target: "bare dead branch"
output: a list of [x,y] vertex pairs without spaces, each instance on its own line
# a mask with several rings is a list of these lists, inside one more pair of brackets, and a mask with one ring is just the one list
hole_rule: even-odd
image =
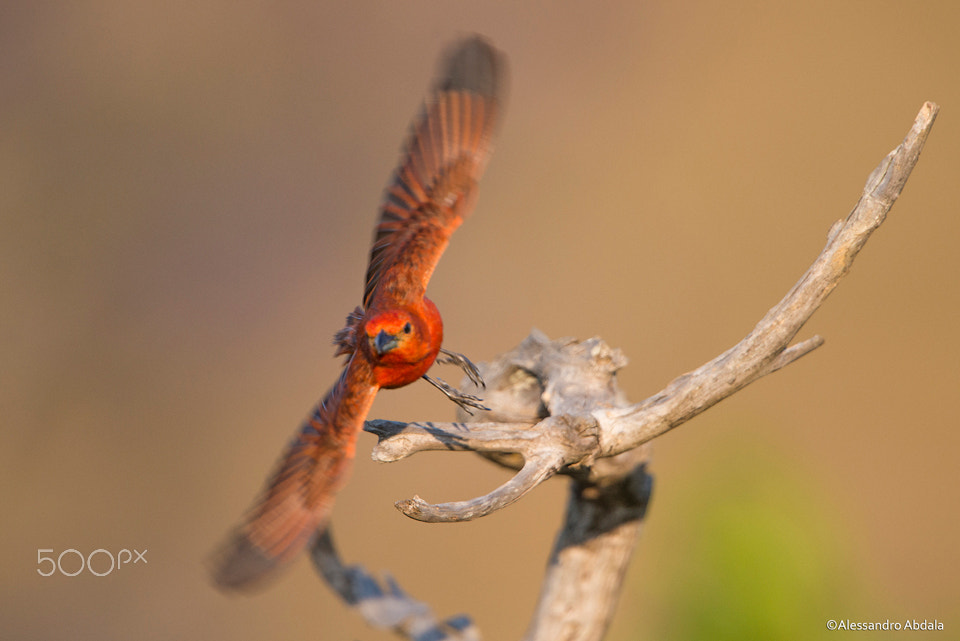
[[546,459],[529,458],[521,470],[506,483],[488,494],[471,500],[438,504],[430,504],[418,496],[397,502],[396,507],[407,516],[425,522],[447,522],[466,521],[481,517],[511,504],[555,473],[559,467],[559,461]]
[[[638,536],[652,488],[652,478],[647,471],[649,441],[693,417],[756,380],[793,362],[824,344],[819,335],[791,345],[799,330],[846,274],[871,233],[882,223],[915,165],[939,108],[926,102],[906,138],[873,171],[853,212],[830,228],[825,248],[798,282],[741,342],[698,369],[676,378],[661,391],[638,404],[629,404],[616,386],[616,372],[627,363],[623,355],[596,338],[580,342],[567,339],[551,341],[535,329],[518,347],[473,371],[452,357],[468,374],[464,392],[479,391],[480,380],[488,382],[483,400],[493,408],[455,423],[368,422],[365,428],[380,438],[372,454],[376,461],[394,461],[427,450],[474,451],[519,472],[508,482],[487,495],[471,500],[433,505],[417,497],[396,504],[409,517],[431,522],[471,520],[507,506],[555,473],[573,477],[564,523],[553,549],[538,604],[524,641],[600,641],[613,614],[623,577]],[[466,616],[438,623],[427,606],[406,595],[388,576],[384,587],[360,568],[343,566],[327,533],[312,548],[314,563],[330,585],[372,625],[392,629],[408,639],[479,639],[479,633]]]
[[582,641],[598,641],[603,638],[613,616],[625,573],[634,550],[652,491],[653,479],[647,471],[648,446],[642,446],[626,454],[633,466],[630,473],[615,482],[599,485],[579,480],[572,483],[565,513],[564,522],[551,553],[536,610],[523,641],[552,641],[559,639]]
[[[859,201],[847,218],[831,227],[827,245],[808,270],[779,303],[771,309],[748,336],[731,349],[694,371],[680,376],[659,393],[632,407],[598,410],[592,413],[600,425],[600,455],[604,456],[625,451],[650,440],[683,423],[749,384],[786,364],[788,344],[851,268],[853,261],[872,233],[883,221],[902,190],[919,156],[939,109],[935,103],[928,102],[923,105],[904,141],[886,156],[870,175]],[[811,351],[818,343],[796,348],[793,353]]]
[[[887,155],[869,177],[859,201],[846,219],[832,225],[825,248],[798,282],[741,342],[706,364],[673,380],[661,391],[638,404],[626,405],[613,383],[613,373],[627,362],[618,350],[612,350],[596,338],[582,343],[563,342],[551,343],[536,331],[502,362],[494,364],[507,372],[482,372],[488,382],[497,377],[504,381],[502,388],[487,389],[486,401],[498,411],[483,412],[476,420],[507,420],[510,424],[479,423],[468,427],[462,423],[399,424],[382,422],[368,423],[367,428],[381,438],[373,454],[375,460],[394,461],[419,451],[443,449],[517,453],[525,460],[516,477],[490,494],[469,501],[432,505],[417,497],[397,504],[410,517],[430,521],[470,520],[506,506],[557,472],[579,475],[592,474],[595,481],[606,459],[632,450],[683,423],[751,383],[791,363],[824,343],[818,335],[790,347],[790,342],[851,267],[852,262],[897,199],[915,165],[940,107],[927,101],[901,144]],[[527,401],[530,393],[538,396],[547,412],[532,414],[526,402],[521,413],[510,410],[514,397]],[[556,429],[558,416],[577,426],[573,438],[568,431]],[[508,457],[497,461],[516,469],[517,461]],[[523,371],[529,373],[536,384],[521,380]],[[535,425],[523,422],[533,418],[543,419]]]
[[365,423],[365,430],[378,436],[380,440],[372,452],[372,459],[381,462],[394,462],[418,452],[431,450],[516,452],[523,454],[533,453],[535,444],[550,440],[530,431],[535,422],[511,423],[473,423],[469,425],[462,423],[408,423],[380,420],[370,420]]
[[[440,504],[429,504],[417,496],[396,503],[397,508],[411,518],[428,522],[465,521],[475,519],[507,506],[563,468],[566,464],[581,460],[596,448],[595,424],[581,425],[567,416],[547,417],[532,430],[529,423],[508,424],[486,423],[473,424],[468,430],[466,424],[449,424],[444,428],[438,429],[435,424],[407,424],[385,421],[369,421],[365,429],[379,436],[382,441],[374,448],[373,459],[381,461],[393,461],[419,451],[443,449],[517,453],[522,455],[525,462],[520,471],[506,483],[488,494],[471,500]],[[464,447],[463,437],[451,429],[470,436],[469,447]],[[565,443],[558,449],[557,443]]]
[[389,575],[385,575],[383,586],[360,566],[345,566],[337,553],[329,528],[324,531],[313,545],[310,552],[315,568],[348,606],[358,611],[367,623],[373,627],[391,630],[410,641],[481,641],[479,632],[468,616],[460,615],[438,623],[428,605],[412,598]]

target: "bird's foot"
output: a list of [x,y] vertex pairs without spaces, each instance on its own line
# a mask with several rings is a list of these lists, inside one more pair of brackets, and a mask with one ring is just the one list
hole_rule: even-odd
[[481,389],[485,389],[485,384],[477,366],[464,355],[459,353],[453,352],[440,348],[441,355],[435,361],[444,364],[450,364],[461,368],[468,378],[473,382],[475,386]]
[[490,411],[490,409],[482,404],[482,399],[473,395],[462,392],[451,386],[441,379],[435,379],[423,374],[423,378],[438,389],[449,399],[459,406],[471,416],[473,413],[470,408],[486,411]]

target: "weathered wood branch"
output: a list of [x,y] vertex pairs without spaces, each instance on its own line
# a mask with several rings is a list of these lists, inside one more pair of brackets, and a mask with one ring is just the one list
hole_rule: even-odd
[[411,641],[481,641],[479,632],[468,616],[461,615],[442,621],[437,621],[428,605],[413,598],[401,589],[391,576],[385,575],[384,586],[361,567],[344,565],[333,543],[332,536],[328,527],[319,537],[310,550],[311,558],[317,571],[349,607],[356,609],[370,626],[390,630]]
[[660,393],[631,408],[595,411],[594,415],[601,427],[601,455],[615,454],[652,439],[679,425],[751,383],[783,366],[785,358],[798,357],[808,352],[799,346],[791,353],[787,345],[849,271],[855,258],[873,232],[878,228],[897,199],[918,159],[939,109],[935,103],[927,102],[922,107],[904,141],[886,156],[869,176],[859,200],[846,219],[835,223],[829,232],[826,246],[808,270],[779,303],[770,310],[749,335],[731,349],[694,371],[677,378]]
[[[662,390],[638,404],[624,406],[591,397],[594,381],[554,381],[549,370],[545,375],[549,386],[544,391],[544,404],[550,409],[538,424],[524,428],[522,424],[490,425],[491,412],[482,412],[475,420],[484,421],[477,434],[464,423],[404,424],[377,422],[367,427],[381,439],[373,452],[374,460],[396,460],[427,449],[452,449],[488,452],[493,448],[522,455],[526,461],[518,477],[482,498],[437,506],[417,498],[397,503],[398,508],[412,518],[433,521],[469,520],[510,504],[538,483],[557,473],[578,473],[595,461],[629,451],[678,426],[755,381],[791,363],[824,343],[818,335],[790,347],[790,342],[846,274],[872,232],[877,229],[900,194],[918,158],[940,107],[928,101],[921,109],[903,142],[886,156],[868,178],[861,197],[849,215],[831,227],[826,246],[797,283],[738,344],[697,369],[677,377]],[[538,437],[546,434],[569,433],[555,428],[561,416],[578,430],[578,438]],[[537,471],[527,467],[533,461],[540,466]],[[489,394],[485,402],[496,407]],[[556,407],[562,398],[566,407]],[[590,447],[584,443],[595,437]]]
[[647,471],[648,452],[645,445],[621,457],[631,459],[635,464],[631,473],[612,483],[600,485],[582,480],[572,481],[563,524],[549,559],[537,606],[524,641],[552,641],[557,639],[587,641],[599,641],[605,633],[613,616],[629,561],[633,554],[652,491],[653,479]]
[[[609,624],[629,560],[633,552],[652,489],[652,477],[647,473],[648,449],[645,445],[615,456],[594,460],[588,457],[598,444],[593,421],[569,421],[587,416],[594,403],[601,407],[628,406],[616,384],[616,372],[627,363],[621,353],[595,338],[580,342],[567,339],[552,341],[535,329],[518,347],[481,366],[487,385],[486,403],[498,409],[483,416],[484,423],[455,424],[459,432],[437,431],[435,424],[419,424],[407,427],[389,422],[373,422],[367,429],[381,436],[402,429],[403,439],[388,438],[376,452],[380,460],[389,460],[422,449],[464,450],[464,437],[477,438],[476,450],[483,454],[507,453],[496,462],[512,468],[522,465],[521,478],[531,467],[549,473],[563,472],[573,478],[564,524],[551,554],[544,586],[532,623],[525,638],[531,641],[563,639],[599,639]],[[475,516],[474,507],[482,502],[428,506],[431,513],[414,515],[425,520],[448,520]],[[501,497],[505,503],[517,498],[506,493],[509,483],[487,496],[494,505]],[[555,450],[562,440],[561,452],[576,452],[571,465]],[[559,414],[541,419],[535,430],[530,427],[536,417],[555,412]],[[485,422],[509,417],[511,423]],[[541,465],[541,456],[555,457]],[[400,503],[406,514],[411,506]],[[524,491],[532,484],[523,482]]]
[[[916,163],[939,108],[927,102],[906,137],[871,174],[854,211],[830,228],[826,246],[803,276],[742,341],[708,363],[671,381],[662,391],[637,404],[629,404],[616,385],[616,372],[627,363],[622,354],[598,339],[550,341],[536,330],[513,350],[480,367],[487,384],[484,400],[493,409],[469,418],[461,411],[459,423],[401,423],[371,420],[365,428],[380,438],[372,458],[392,462],[426,450],[474,451],[519,473],[485,497],[434,506],[417,497],[396,504],[406,515],[425,521],[470,520],[507,506],[551,476],[562,473],[573,478],[564,523],[552,551],[540,598],[524,641],[599,641],[607,630],[652,492],[652,478],[647,471],[649,441],[690,419],[749,384],[797,360],[824,343],[818,335],[790,346],[801,328],[848,271],[870,234],[882,223]],[[410,639],[479,639],[479,634],[465,616],[438,625],[426,606],[409,598],[389,579],[386,591],[359,568],[344,568],[326,535],[314,546],[314,559],[319,571],[347,602],[357,607],[372,624],[392,628]],[[369,593],[374,596],[366,608],[362,604]]]
[[465,448],[456,436],[446,431],[434,429],[430,424],[415,424],[411,430],[404,430],[405,424],[386,421],[368,421],[366,430],[378,435],[390,435],[401,429],[404,436],[403,445],[393,439],[384,440],[384,447],[377,447],[374,456],[375,460],[389,462],[409,455],[417,447],[418,451],[442,449],[468,449],[480,452],[508,452],[522,455],[524,462],[518,474],[496,490],[482,497],[466,501],[434,505],[424,501],[418,496],[397,503],[397,507],[405,514],[418,520],[429,522],[463,521],[481,517],[510,504],[570,463],[580,460],[596,447],[596,439],[581,435],[590,428],[576,425],[576,417],[560,416],[546,418],[533,429],[531,423],[499,424],[495,423],[471,424],[469,431],[470,447]]

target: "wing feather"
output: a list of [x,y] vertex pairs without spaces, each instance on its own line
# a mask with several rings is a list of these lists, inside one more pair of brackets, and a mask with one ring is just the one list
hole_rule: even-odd
[[243,589],[255,586],[264,578],[287,563],[309,544],[328,520],[338,491],[347,480],[354,456],[355,442],[377,390],[371,382],[368,363],[355,356],[344,369],[341,377],[304,423],[286,450],[276,470],[240,526],[220,549],[213,561],[213,578],[222,588]]
[[474,193],[489,157],[499,104],[502,64],[498,53],[481,37],[473,37],[458,44],[445,60],[444,72],[418,118],[414,123],[400,163],[388,187],[376,229],[365,283],[364,307],[368,309],[377,295],[384,296],[391,300],[421,297],[434,268],[452,233],[469,213],[475,200]]

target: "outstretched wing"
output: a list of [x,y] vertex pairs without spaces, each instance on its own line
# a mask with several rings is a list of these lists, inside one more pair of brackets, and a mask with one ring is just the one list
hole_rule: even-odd
[[476,36],[457,43],[444,59],[443,70],[433,92],[413,126],[399,166],[389,184],[375,234],[365,285],[364,308],[369,308],[377,297],[393,302],[421,298],[430,277],[453,232],[470,212],[474,204],[477,184],[490,153],[493,132],[498,112],[502,65],[498,53],[482,38]]
[[370,381],[369,365],[362,358],[352,358],[338,381],[305,422],[285,452],[278,467],[242,523],[218,551],[212,561],[213,578],[221,588],[241,590],[256,586],[266,577],[285,565],[311,542],[329,519],[337,493],[346,481],[353,461],[356,440],[377,391]]

